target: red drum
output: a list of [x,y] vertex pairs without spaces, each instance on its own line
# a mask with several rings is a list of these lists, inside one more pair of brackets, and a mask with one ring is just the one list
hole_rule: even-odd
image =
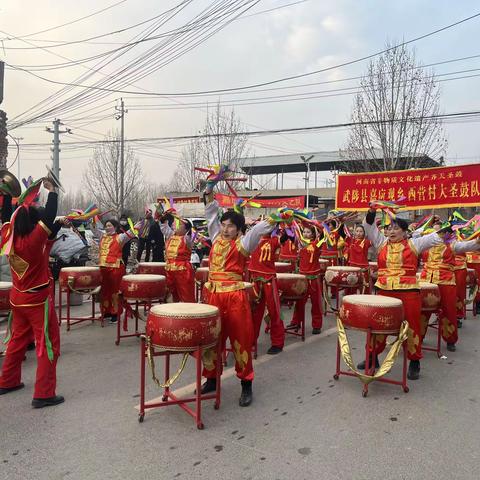
[[332,286],[353,288],[363,286],[363,274],[362,269],[357,267],[337,266],[331,266],[327,268],[325,275],[325,280],[327,284]]
[[467,268],[467,275],[466,286],[469,287],[474,287],[477,283],[477,275],[476,270],[471,268]]
[[148,274],[161,275],[166,276],[166,262],[139,262],[137,270],[137,274]]
[[208,269],[209,265],[209,259],[208,257],[204,257],[201,262],[201,267],[207,267]]
[[[424,282],[419,282],[421,298],[422,300],[422,311],[425,312],[429,311],[432,312],[437,311],[440,307],[441,299],[439,289],[437,285],[432,283]],[[451,301],[455,302],[454,297]]]
[[404,313],[403,304],[401,300],[395,298],[383,296],[361,294],[357,295],[348,295],[343,298],[342,304],[339,313],[341,321],[345,326],[356,329],[364,330],[371,329],[375,332],[379,332],[398,331],[404,318]]
[[277,273],[289,273],[294,271],[294,266],[292,263],[282,262],[275,262],[275,269]]
[[378,277],[378,263],[376,262],[369,262],[369,267],[370,277],[371,279],[376,281]]
[[324,275],[331,263],[329,260],[320,258],[319,261],[320,268],[321,270],[320,275]]
[[0,282],[0,311],[10,310],[11,309],[10,300],[10,294],[12,286],[12,282]]
[[195,280],[203,284],[207,282],[208,280],[209,272],[209,268],[207,267],[199,267],[195,272]]
[[221,325],[218,308],[210,305],[194,303],[174,303],[153,306],[149,312],[146,325],[146,335],[153,346],[166,350],[186,352],[196,350],[198,346],[211,347],[217,344],[221,329]]
[[290,273],[278,273],[277,276],[278,289],[282,299],[292,300],[296,300],[304,297],[307,291],[308,284],[307,279],[305,275]]
[[130,274],[122,277],[120,286],[120,290],[125,300],[132,301],[147,301],[159,299],[164,299],[166,292],[166,276],[150,274]]
[[101,272],[99,267],[65,267],[60,270],[59,281],[60,287],[64,289],[67,288],[74,290],[86,291],[95,289],[101,285],[102,277]]

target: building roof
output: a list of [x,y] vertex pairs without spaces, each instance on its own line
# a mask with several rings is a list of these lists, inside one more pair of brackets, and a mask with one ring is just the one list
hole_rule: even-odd
[[[307,158],[313,155],[310,164],[310,171],[328,171],[339,168],[339,164],[347,164],[353,161],[346,160],[341,150],[334,151],[312,152],[294,154],[274,155],[269,156],[247,157],[239,159],[239,163],[243,165],[242,170],[249,175],[255,175],[285,173],[306,172],[305,162],[301,159],[301,155]],[[417,158],[417,168],[438,167],[439,163],[426,155],[419,155]],[[406,160],[412,158],[407,155],[399,160],[399,169],[405,168]],[[377,150],[375,158],[382,158],[380,150]],[[365,160],[355,160],[355,162],[360,162]]]

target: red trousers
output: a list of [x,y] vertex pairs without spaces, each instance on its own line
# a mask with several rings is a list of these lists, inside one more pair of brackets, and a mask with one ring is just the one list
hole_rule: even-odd
[[[249,298],[246,290],[239,290],[231,292],[209,292],[205,289],[204,293],[205,303],[219,307],[221,319],[221,334],[222,350],[224,350],[227,338],[230,340],[235,359],[235,366],[237,377],[243,380],[253,380],[254,374],[252,360],[252,352],[254,331]],[[203,376],[207,378],[216,378],[216,366],[217,362],[222,362],[222,358],[217,358],[215,349],[209,349],[204,352],[202,357],[204,365]]]
[[119,300],[120,285],[122,278],[126,273],[124,264],[118,268],[106,267],[101,267],[102,278],[101,289],[101,309],[103,315],[121,315],[123,310],[122,304]]
[[305,319],[305,307],[308,299],[310,298],[311,304],[312,328],[321,328],[323,320],[322,307],[322,285],[319,277],[308,279],[308,285],[307,294],[301,299],[296,302],[291,324],[298,325]]
[[457,319],[461,319],[465,317],[466,288],[467,269],[461,269],[459,270],[455,270],[456,290],[456,313]]
[[272,346],[284,348],[285,332],[280,313],[280,300],[276,276],[267,281],[257,280],[253,279],[254,288],[258,298],[258,300],[253,309],[254,338],[258,339],[264,314],[266,307],[270,320],[270,336]]
[[34,398],[48,398],[56,395],[56,365],[60,350],[60,339],[58,322],[53,300],[50,296],[49,301],[48,333],[52,346],[54,357],[51,362],[48,357],[45,345],[44,324],[44,304],[28,307],[12,307],[13,318],[12,323],[12,336],[7,346],[6,354],[2,368],[2,374],[0,378],[0,388],[15,387],[21,383],[21,368],[27,347],[32,340],[32,329],[35,338],[37,359],[37,367]]
[[167,286],[172,295],[174,302],[185,302],[194,303],[196,302],[195,295],[195,281],[193,268],[189,265],[186,270],[166,270],[166,276]]
[[[439,284],[438,286],[441,298],[441,307],[439,313],[439,323],[441,330],[442,337],[445,342],[455,344],[458,339],[458,329],[456,305],[453,300],[456,296],[456,285],[443,285]],[[426,312],[421,314],[422,342],[426,334],[429,320],[431,316],[431,312]]]
[[[386,296],[396,298],[401,300],[403,304],[405,317],[409,324],[407,346],[408,344],[408,358],[411,360],[419,360],[423,357],[421,347],[422,343],[421,326],[421,299],[419,291],[391,291],[378,289],[377,295]],[[385,349],[386,343],[386,335],[375,335],[373,338],[373,344],[368,347],[374,349],[377,354],[381,353]]]

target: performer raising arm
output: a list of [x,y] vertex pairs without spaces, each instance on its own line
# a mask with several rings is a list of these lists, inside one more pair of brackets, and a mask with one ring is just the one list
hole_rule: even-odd
[[[408,378],[414,380],[419,379],[421,352],[421,327],[420,323],[421,307],[421,301],[418,282],[416,275],[419,255],[424,251],[432,247],[443,243],[443,239],[435,232],[419,238],[407,239],[408,223],[400,218],[392,219],[391,223],[386,229],[386,236],[381,233],[375,223],[376,210],[372,207],[367,214],[363,224],[367,237],[378,251],[378,279],[375,285],[378,289],[377,294],[397,298],[403,301],[405,317],[409,324],[408,337],[408,356],[410,360]],[[378,354],[384,350],[386,342],[386,336],[377,334],[375,345],[369,346]],[[363,361],[357,368],[365,368]]]
[[45,179],[42,183],[49,193],[44,212],[32,205],[40,184],[36,184],[25,197],[24,203],[20,205],[14,214],[10,225],[6,224],[2,230],[2,245],[6,246],[11,269],[13,286],[10,299],[12,307],[13,320],[6,337],[10,336],[0,379],[0,395],[23,388],[21,381],[21,365],[33,331],[35,338],[37,358],[37,371],[32,406],[38,408],[56,405],[63,402],[64,398],[56,394],[56,366],[60,351],[59,327],[49,286],[48,253],[47,243],[49,238],[54,238],[62,224],[54,221],[57,210],[57,194],[53,185],[49,180]]
[[[241,379],[242,391],[239,401],[239,406],[249,406],[252,401],[252,383],[254,376],[252,361],[253,329],[252,315],[247,293],[244,288],[243,275],[247,258],[252,251],[256,248],[262,236],[271,232],[275,226],[266,221],[259,222],[242,237],[241,232],[246,220],[242,214],[232,211],[227,211],[218,219],[219,208],[218,203],[213,199],[212,186],[208,185],[204,197],[206,206],[205,213],[208,224],[209,236],[213,242],[209,259],[209,281],[205,284],[206,294],[206,303],[217,306],[220,311],[222,326],[222,343],[224,347],[228,337],[234,352],[237,377]],[[202,387],[202,393],[207,393],[215,390],[216,386],[215,372],[216,362],[222,362],[216,356],[214,350],[207,350],[203,355],[204,367],[203,375],[208,379]]]

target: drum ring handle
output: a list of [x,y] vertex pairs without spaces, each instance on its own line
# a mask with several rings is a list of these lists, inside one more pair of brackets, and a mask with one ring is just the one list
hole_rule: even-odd
[[151,344],[150,337],[146,336],[146,346],[148,363],[151,369],[152,379],[156,385],[160,388],[168,388],[172,386],[179,377],[183,371],[186,365],[187,359],[188,361],[189,352],[185,352],[184,354],[179,368],[172,377],[169,378],[165,383],[161,383],[157,377],[155,371],[155,365],[153,353],[152,354],[153,349]]
[[72,292],[82,295],[89,295],[89,296],[98,294],[100,292],[101,286],[99,286],[92,290],[87,291],[81,291],[74,288],[73,289],[73,285],[75,278],[70,276],[69,276],[67,280],[67,285]]

